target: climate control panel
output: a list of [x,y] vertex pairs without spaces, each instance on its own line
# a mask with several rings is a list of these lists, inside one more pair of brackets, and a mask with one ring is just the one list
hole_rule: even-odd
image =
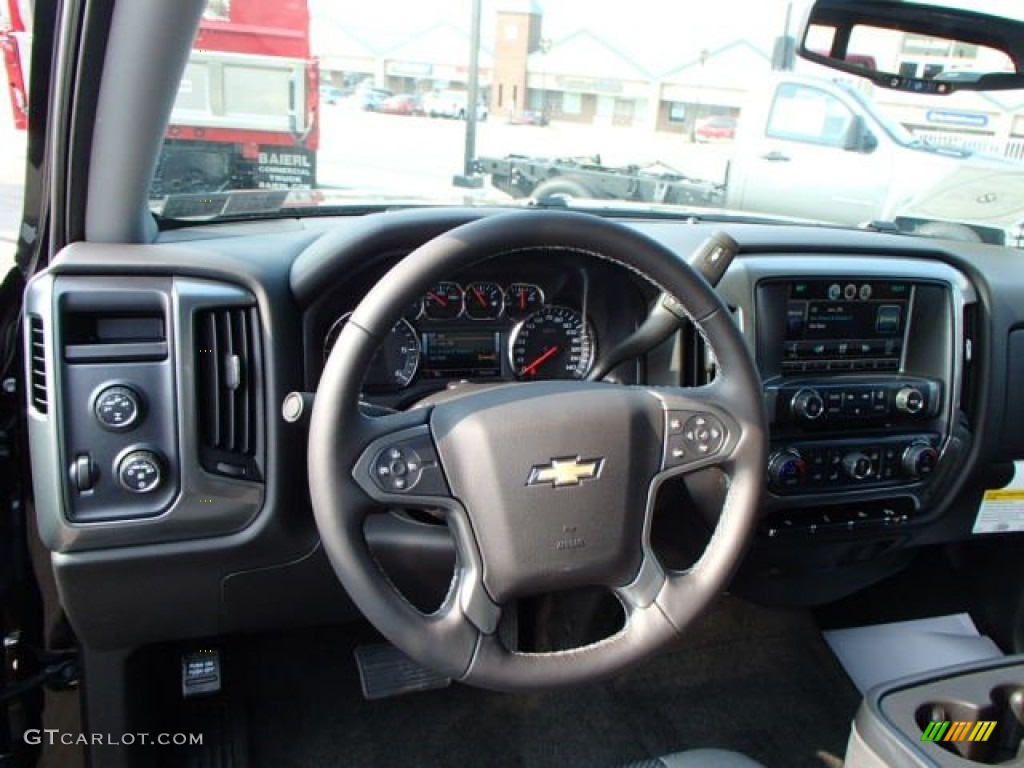
[[777,494],[826,493],[836,490],[851,490],[857,488],[912,483],[926,480],[934,471],[938,462],[939,436],[934,434],[918,434],[893,437],[843,441],[807,442],[775,446],[769,461],[768,476],[771,489]]

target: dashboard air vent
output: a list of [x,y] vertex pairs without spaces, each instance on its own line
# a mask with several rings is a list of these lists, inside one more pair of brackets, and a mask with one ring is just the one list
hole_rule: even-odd
[[45,357],[46,339],[42,319],[36,315],[31,315],[29,319],[30,331],[30,371],[31,403],[39,413],[47,413],[48,407],[46,362]]
[[962,355],[963,364],[959,406],[961,411],[967,416],[969,423],[973,421],[973,415],[977,394],[977,367],[974,363],[974,358],[977,353],[976,347],[978,340],[978,305],[969,303],[963,310],[963,325],[964,335]]
[[260,349],[257,337],[258,319],[255,309],[236,307],[198,311],[195,318],[198,423],[200,440],[200,463],[208,472],[245,479],[259,479],[258,461],[261,443],[259,418],[262,396]]

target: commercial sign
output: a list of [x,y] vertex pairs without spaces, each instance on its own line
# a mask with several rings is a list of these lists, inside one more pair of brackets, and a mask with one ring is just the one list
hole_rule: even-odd
[[976,128],[983,128],[987,126],[989,122],[989,118],[987,114],[949,110],[928,110],[926,114],[926,118],[928,122],[936,124]]

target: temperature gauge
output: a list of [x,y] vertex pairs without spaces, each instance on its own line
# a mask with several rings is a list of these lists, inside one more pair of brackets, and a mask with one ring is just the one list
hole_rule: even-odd
[[505,310],[507,315],[514,320],[521,320],[539,309],[544,305],[545,297],[541,288],[536,285],[528,283],[514,283],[509,285],[505,293]]

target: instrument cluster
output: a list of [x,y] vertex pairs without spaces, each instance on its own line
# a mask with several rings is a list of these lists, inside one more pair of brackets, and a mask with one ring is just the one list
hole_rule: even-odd
[[[504,284],[489,279],[468,282],[442,281],[431,287],[421,298],[412,304],[382,343],[363,384],[366,392],[397,393],[416,383],[458,381],[584,379],[593,366],[596,350],[595,333],[585,314],[585,300],[548,304],[544,288],[534,282],[511,282]],[[351,313],[336,318],[323,339],[323,353],[325,361]]]

